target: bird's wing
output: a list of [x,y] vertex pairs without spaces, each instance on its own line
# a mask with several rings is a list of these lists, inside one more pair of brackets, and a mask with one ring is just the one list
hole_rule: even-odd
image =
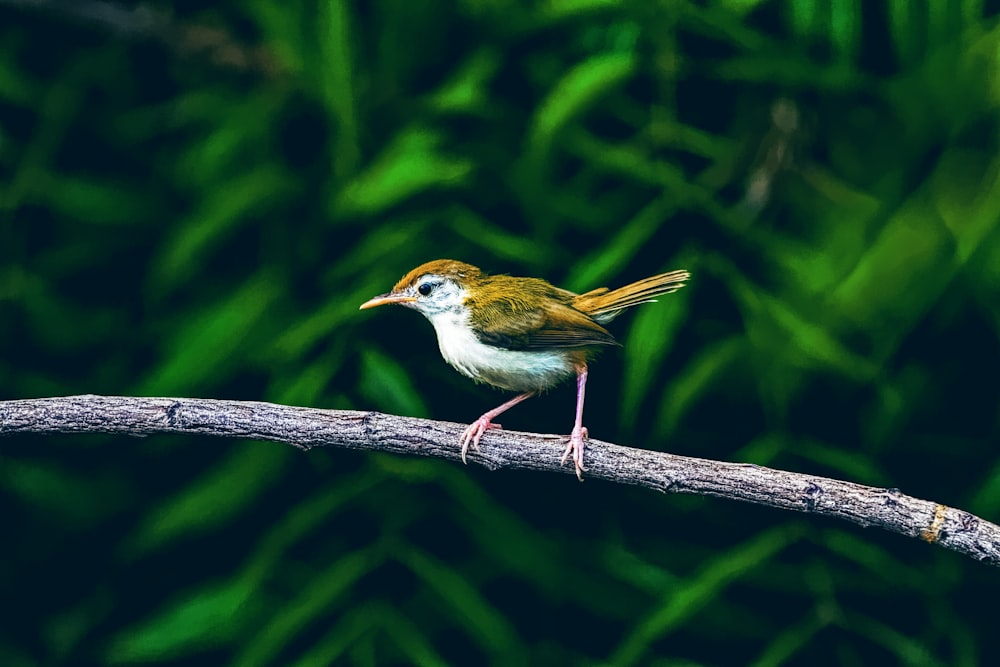
[[[595,346],[619,345],[611,334],[587,315],[572,307],[568,303],[575,294],[546,285],[552,292],[545,295],[544,305],[540,307],[528,305],[529,300],[508,291],[505,296],[477,300],[474,309],[476,315],[473,324],[479,340],[486,344],[510,350],[538,350]],[[534,298],[530,302],[536,303],[540,299]]]

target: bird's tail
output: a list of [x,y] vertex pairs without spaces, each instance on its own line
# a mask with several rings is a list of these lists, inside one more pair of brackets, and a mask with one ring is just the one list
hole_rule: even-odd
[[616,289],[599,288],[577,296],[573,304],[574,308],[587,314],[596,321],[602,323],[610,321],[626,308],[640,304],[655,301],[656,297],[675,292],[684,286],[690,275],[687,270],[678,270],[667,273],[656,275]]

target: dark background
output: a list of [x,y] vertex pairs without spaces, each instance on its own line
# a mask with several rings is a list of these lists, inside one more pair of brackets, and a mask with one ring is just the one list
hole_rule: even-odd
[[[585,421],[594,437],[622,444],[830,476],[903,492],[1000,519],[1000,225],[1000,29],[992,3],[813,1],[781,2],[437,1],[157,3],[5,2],[0,5],[0,393],[6,399],[87,393],[251,399],[320,407],[366,409],[468,422],[503,397],[460,376],[441,361],[429,323],[402,308],[358,313],[358,305],[425,260],[448,257],[582,291],[681,267],[694,274],[686,290],[623,316],[610,327],[625,345],[592,365]],[[386,664],[833,665],[998,665],[995,607],[1000,571],[938,547],[836,521],[712,499],[667,495],[564,476],[485,470],[445,462],[207,438],[11,437],[0,441],[0,661],[6,666],[128,664],[271,665]],[[568,384],[516,408],[502,421],[509,429],[569,433],[575,392]]]

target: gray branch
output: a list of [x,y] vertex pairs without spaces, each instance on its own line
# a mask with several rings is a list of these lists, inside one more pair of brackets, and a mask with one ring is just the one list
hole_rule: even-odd
[[[164,433],[180,433],[275,441],[307,450],[321,445],[459,460],[458,438],[465,425],[367,412],[316,409],[257,402],[177,398],[147,398],[86,395],[0,402],[0,436],[17,433],[109,433],[136,436]],[[789,510],[837,517],[864,526],[872,526],[937,544],[993,565],[1000,565],[1000,526],[961,510],[905,495],[897,489],[875,488],[829,478],[771,469],[751,464],[722,462],[631,448],[591,439],[586,446],[587,477],[640,486],[664,492],[698,494],[738,500]],[[479,450],[470,452],[469,461],[492,470],[510,468],[574,474],[572,466],[559,465],[565,437],[499,430],[490,430],[484,437]]]

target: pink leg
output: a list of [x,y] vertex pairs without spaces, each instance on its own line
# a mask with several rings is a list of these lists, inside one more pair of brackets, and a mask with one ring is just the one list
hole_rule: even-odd
[[462,446],[461,453],[462,462],[466,463],[466,455],[469,448],[478,449],[479,442],[485,431],[491,428],[501,428],[501,424],[493,424],[492,419],[503,413],[512,407],[532,396],[536,393],[532,391],[518,395],[494,409],[484,414],[477,420],[468,426],[463,433],[460,440]]
[[583,466],[584,439],[589,437],[587,429],[582,426],[582,420],[586,382],[588,373],[586,365],[578,368],[576,417],[574,427],[570,437],[570,441],[561,459],[563,465],[571,455],[574,462],[578,479],[582,482],[582,472],[587,469]]

